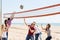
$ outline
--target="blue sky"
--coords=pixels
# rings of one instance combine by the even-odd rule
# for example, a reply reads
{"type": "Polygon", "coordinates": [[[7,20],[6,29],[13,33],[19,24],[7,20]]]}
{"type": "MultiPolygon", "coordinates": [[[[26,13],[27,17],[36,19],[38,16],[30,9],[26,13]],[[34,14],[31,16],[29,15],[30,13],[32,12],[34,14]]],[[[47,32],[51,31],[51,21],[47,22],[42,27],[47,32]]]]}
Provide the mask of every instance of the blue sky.
{"type": "MultiPolygon", "coordinates": [[[[60,0],[2,0],[2,13],[5,14],[3,13],[13,12],[17,12],[21,11],[26,10],[37,8],[38,8],[51,5],[60,3],[60,0]],[[24,9],[22,10],[18,7],[22,4],[24,7],[24,9]]],[[[53,15],[55,16],[43,17],[39,18],[35,18],[31,19],[33,18],[26,19],[27,22],[31,22],[35,21],[41,23],[60,23],[60,17],[59,19],[60,15],[53,15]]],[[[48,9],[44,10],[40,12],[41,13],[48,13],[58,11],[60,11],[60,8],[59,10],[60,7],[55,7],[56,8],[48,9]]],[[[15,19],[11,22],[15,23],[23,23],[23,19],[15,19]],[[18,22],[16,22],[16,21],[17,21],[18,22]],[[19,21],[20,21],[21,22],[19,22],[19,21]]],[[[39,12],[40,11],[36,12],[31,12],[36,14],[30,14],[32,13],[26,14],[22,14],[22,16],[25,15],[38,15],[35,13],[39,13],[39,12]]],[[[4,20],[4,19],[3,18],[3,20],[4,20]]]]}

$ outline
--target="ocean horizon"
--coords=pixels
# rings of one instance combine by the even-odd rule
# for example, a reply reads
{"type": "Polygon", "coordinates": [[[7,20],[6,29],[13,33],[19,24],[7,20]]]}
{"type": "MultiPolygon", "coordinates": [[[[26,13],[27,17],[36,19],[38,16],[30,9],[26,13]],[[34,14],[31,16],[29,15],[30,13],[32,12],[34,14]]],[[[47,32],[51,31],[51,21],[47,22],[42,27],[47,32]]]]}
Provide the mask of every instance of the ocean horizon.
{"type": "MultiPolygon", "coordinates": [[[[60,26],[60,23],[48,23],[54,26],[60,26]]],[[[14,25],[26,25],[23,23],[11,23],[14,25]]],[[[40,26],[41,24],[44,25],[49,24],[47,23],[37,23],[35,24],[40,26]]],[[[30,24],[29,22],[28,24],[30,24]]]]}

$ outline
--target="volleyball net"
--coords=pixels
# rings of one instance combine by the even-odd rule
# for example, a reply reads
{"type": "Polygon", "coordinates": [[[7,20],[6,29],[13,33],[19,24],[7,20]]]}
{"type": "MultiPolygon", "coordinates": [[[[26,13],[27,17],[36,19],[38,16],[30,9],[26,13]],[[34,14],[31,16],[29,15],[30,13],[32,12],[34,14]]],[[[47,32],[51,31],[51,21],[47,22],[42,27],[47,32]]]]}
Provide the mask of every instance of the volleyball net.
{"type": "Polygon", "coordinates": [[[54,5],[46,6],[41,8],[37,8],[29,10],[19,12],[7,13],[2,14],[4,15],[4,18],[8,18],[9,17],[13,14],[16,16],[13,17],[18,19],[23,18],[30,18],[39,17],[50,16],[60,14],[60,9],[59,11],[60,5],[60,4],[56,4],[54,5]],[[54,10],[53,11],[53,9],[54,9],[54,10]]]}

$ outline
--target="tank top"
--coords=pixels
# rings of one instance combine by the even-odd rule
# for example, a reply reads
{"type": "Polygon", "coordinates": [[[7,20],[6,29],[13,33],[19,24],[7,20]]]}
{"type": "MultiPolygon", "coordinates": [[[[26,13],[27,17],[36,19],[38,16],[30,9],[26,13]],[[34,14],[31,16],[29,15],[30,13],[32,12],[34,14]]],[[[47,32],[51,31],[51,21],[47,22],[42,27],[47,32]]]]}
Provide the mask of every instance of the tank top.
{"type": "Polygon", "coordinates": [[[3,32],[2,34],[2,38],[7,38],[7,37],[6,33],[8,32],[3,32]]]}

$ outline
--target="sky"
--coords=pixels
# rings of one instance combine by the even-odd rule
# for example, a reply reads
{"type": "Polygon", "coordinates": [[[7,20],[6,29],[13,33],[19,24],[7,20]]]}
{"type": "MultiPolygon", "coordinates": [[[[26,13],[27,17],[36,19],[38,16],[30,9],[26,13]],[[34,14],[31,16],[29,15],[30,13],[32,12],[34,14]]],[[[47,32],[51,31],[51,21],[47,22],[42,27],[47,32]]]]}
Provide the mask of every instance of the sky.
{"type": "MultiPolygon", "coordinates": [[[[2,0],[2,13],[4,14],[5,13],[18,12],[28,10],[42,7],[51,5],[56,4],[58,4],[59,3],[60,5],[60,0],[2,0]],[[24,7],[22,11],[20,8],[20,7],[21,3],[24,7]]],[[[26,21],[28,23],[32,23],[30,22],[36,21],[38,23],[60,23],[60,15],[56,15],[52,16],[43,17],[33,18],[27,18],[26,21]]],[[[26,14],[22,14],[20,15],[18,14],[14,16],[30,16],[28,15],[32,16],[30,15],[36,15],[48,13],[56,12],[60,12],[60,8],[59,10],[60,7],[54,7],[54,8],[42,10],[40,11],[31,12],[28,14],[24,13],[26,14]]],[[[20,23],[24,23],[24,20],[22,19],[13,19],[12,23],[20,23]],[[18,22],[16,22],[16,21],[17,21],[18,22]]],[[[4,16],[4,15],[3,14],[3,16],[4,16]]],[[[4,21],[4,18],[3,19],[4,21]]]]}

